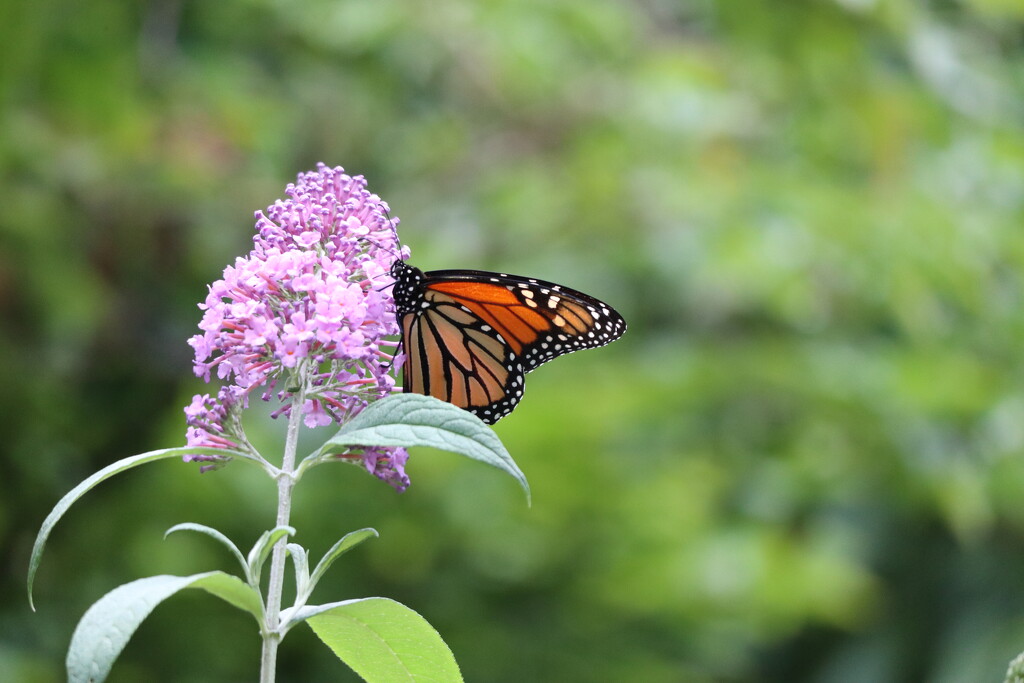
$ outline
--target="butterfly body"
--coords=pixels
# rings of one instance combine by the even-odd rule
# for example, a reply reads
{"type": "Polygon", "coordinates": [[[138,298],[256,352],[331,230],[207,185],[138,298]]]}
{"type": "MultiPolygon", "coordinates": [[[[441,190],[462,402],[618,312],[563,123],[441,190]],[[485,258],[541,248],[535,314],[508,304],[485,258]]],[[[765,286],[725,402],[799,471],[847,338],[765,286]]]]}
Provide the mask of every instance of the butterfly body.
{"type": "Polygon", "coordinates": [[[492,424],[512,411],[524,393],[524,375],[557,356],[583,349],[602,346],[620,337],[625,330],[625,321],[613,308],[595,298],[562,285],[531,278],[474,270],[447,270],[424,272],[398,259],[390,270],[395,282],[393,291],[406,359],[403,371],[403,391],[435,396],[473,412],[485,422],[492,424]]]}

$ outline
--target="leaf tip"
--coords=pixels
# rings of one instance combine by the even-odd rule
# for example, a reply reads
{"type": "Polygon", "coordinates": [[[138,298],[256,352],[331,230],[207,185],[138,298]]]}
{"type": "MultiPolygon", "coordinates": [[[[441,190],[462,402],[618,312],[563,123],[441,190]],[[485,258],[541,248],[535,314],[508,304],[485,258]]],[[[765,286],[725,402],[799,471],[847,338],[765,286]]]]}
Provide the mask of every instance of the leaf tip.
{"type": "Polygon", "coordinates": [[[34,586],[34,581],[36,569],[36,566],[33,562],[30,566],[26,584],[27,590],[27,599],[30,607],[33,612],[37,611],[34,602],[33,590],[34,586]]]}

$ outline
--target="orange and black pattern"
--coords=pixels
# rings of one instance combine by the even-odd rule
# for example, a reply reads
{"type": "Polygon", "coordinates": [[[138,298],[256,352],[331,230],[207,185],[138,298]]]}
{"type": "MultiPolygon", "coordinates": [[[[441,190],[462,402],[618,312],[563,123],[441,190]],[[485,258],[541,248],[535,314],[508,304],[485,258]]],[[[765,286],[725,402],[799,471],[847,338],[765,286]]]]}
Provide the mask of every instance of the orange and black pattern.
{"type": "Polygon", "coordinates": [[[472,412],[487,423],[493,423],[511,412],[524,393],[524,374],[555,357],[578,350],[603,346],[620,337],[627,327],[622,317],[610,306],[586,294],[553,283],[511,275],[469,270],[423,271],[397,260],[390,271],[395,280],[394,293],[406,357],[403,373],[403,391],[435,396],[472,412]]]}

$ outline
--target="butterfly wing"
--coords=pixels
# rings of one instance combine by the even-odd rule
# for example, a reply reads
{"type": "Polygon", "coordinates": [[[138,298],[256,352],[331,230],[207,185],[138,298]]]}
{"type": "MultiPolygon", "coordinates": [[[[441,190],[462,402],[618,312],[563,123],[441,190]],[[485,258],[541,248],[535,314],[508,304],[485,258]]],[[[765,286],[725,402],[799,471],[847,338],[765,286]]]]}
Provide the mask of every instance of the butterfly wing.
{"type": "Polygon", "coordinates": [[[428,290],[423,294],[428,306],[418,312],[405,315],[402,320],[403,342],[407,359],[403,372],[403,391],[435,396],[471,411],[487,423],[494,423],[513,409],[523,392],[523,366],[501,338],[482,321],[455,300],[444,294],[428,290]]]}
{"type": "Polygon", "coordinates": [[[524,374],[559,355],[604,345],[620,337],[627,326],[621,316],[608,305],[581,292],[546,281],[484,271],[450,270],[424,273],[399,261],[393,270],[396,279],[395,294],[407,358],[404,369],[403,390],[435,396],[471,411],[489,424],[510,413],[524,393],[524,374]]]}
{"type": "Polygon", "coordinates": [[[483,321],[501,337],[522,362],[524,371],[528,372],[558,356],[583,349],[603,346],[620,337],[627,328],[624,319],[610,306],[591,296],[558,284],[531,278],[480,271],[453,270],[427,272],[425,282],[426,290],[445,294],[483,321]]]}

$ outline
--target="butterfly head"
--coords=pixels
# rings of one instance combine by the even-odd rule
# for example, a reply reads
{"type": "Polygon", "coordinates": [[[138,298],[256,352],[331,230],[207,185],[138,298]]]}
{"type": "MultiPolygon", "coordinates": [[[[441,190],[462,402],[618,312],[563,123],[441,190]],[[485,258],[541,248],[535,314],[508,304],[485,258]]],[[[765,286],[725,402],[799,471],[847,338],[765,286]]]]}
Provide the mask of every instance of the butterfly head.
{"type": "Polygon", "coordinates": [[[422,271],[400,259],[396,259],[390,269],[390,274],[394,279],[393,295],[399,312],[408,312],[416,308],[416,305],[423,296],[423,284],[424,275],[422,271]]]}

